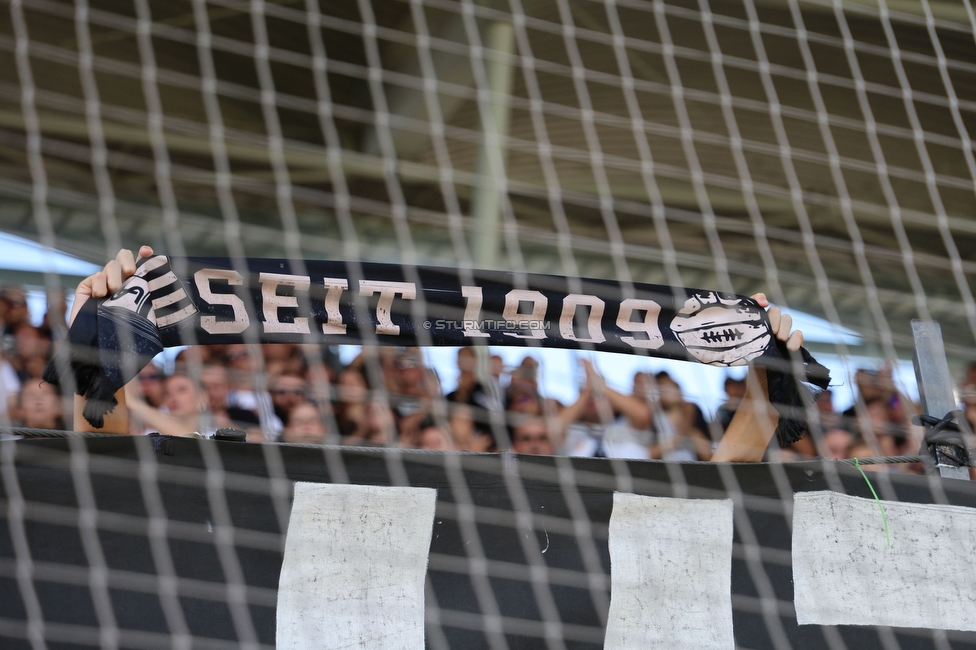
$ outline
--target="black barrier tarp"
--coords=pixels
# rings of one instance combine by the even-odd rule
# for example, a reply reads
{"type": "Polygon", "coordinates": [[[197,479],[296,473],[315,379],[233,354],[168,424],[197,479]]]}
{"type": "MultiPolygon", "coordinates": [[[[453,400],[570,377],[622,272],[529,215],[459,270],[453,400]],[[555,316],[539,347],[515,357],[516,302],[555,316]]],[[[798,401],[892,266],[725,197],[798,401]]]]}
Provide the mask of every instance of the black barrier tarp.
{"type": "MultiPolygon", "coordinates": [[[[113,616],[121,648],[169,648],[177,624],[169,607],[176,601],[195,647],[234,647],[251,635],[265,647],[275,644],[275,602],[293,481],[436,487],[438,501],[430,552],[428,611],[433,594],[444,638],[452,648],[488,648],[478,591],[478,570],[464,532],[465,502],[472,503],[477,534],[488,563],[480,565],[502,617],[505,639],[511,648],[546,648],[531,568],[534,562],[547,568],[546,584],[558,611],[567,648],[601,648],[609,591],[608,527],[614,490],[657,496],[734,499],[735,531],[732,571],[734,633],[738,647],[777,648],[776,635],[794,648],[828,648],[823,628],[797,625],[794,612],[789,527],[793,492],[832,489],[871,499],[867,483],[853,467],[832,463],[724,465],[534,457],[239,443],[167,438],[100,437],[84,439],[2,442],[2,525],[0,529],[0,648],[31,648],[28,621],[43,620],[47,648],[99,647],[99,621],[113,616]],[[519,535],[535,534],[542,553],[529,559],[519,535]],[[517,511],[531,512],[530,528],[517,526],[517,511]],[[246,585],[237,601],[227,585],[239,579],[246,585]],[[177,577],[174,600],[164,579],[170,571],[177,577]],[[97,567],[104,556],[105,588],[100,591],[97,567]],[[759,555],[750,554],[750,539],[758,543],[759,555]]],[[[891,473],[871,475],[882,499],[976,507],[976,484],[891,473]]],[[[976,648],[976,633],[842,626],[825,632],[840,637],[848,648],[937,648],[936,636],[944,636],[952,648],[976,648]]],[[[864,585],[866,599],[871,598],[872,585],[864,585]]]]}

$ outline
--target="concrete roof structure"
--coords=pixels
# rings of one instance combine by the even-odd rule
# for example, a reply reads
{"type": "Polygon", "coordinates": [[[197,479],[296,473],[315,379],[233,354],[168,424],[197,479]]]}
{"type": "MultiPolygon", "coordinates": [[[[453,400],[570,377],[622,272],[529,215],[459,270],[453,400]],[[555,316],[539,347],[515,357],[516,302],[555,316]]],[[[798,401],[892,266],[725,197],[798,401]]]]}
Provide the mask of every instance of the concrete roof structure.
{"type": "Polygon", "coordinates": [[[21,27],[6,12],[0,22],[0,187],[0,230],[44,241],[90,261],[103,260],[108,249],[148,242],[170,253],[406,260],[449,265],[470,264],[751,292],[766,291],[776,301],[855,329],[864,336],[860,353],[911,355],[910,319],[922,316],[940,320],[954,364],[966,361],[976,339],[976,312],[970,286],[976,279],[976,166],[970,134],[976,127],[976,46],[971,11],[953,1],[846,2],[779,0],[478,2],[377,0],[353,3],[265,2],[260,15],[247,2],[99,2],[82,17],[71,4],[25,0],[21,27]],[[17,57],[18,41],[26,43],[34,94],[25,101],[24,56],[17,57]],[[485,232],[497,237],[497,252],[484,253],[485,232]]]}

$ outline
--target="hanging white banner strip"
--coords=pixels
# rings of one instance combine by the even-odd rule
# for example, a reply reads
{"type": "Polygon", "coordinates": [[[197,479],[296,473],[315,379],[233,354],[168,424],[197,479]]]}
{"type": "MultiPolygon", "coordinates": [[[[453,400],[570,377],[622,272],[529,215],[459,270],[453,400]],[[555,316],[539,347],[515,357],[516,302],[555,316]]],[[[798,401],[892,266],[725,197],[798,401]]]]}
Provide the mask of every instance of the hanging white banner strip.
{"type": "Polygon", "coordinates": [[[797,619],[799,624],[840,625],[872,625],[976,631],[976,508],[881,501],[886,517],[882,516],[877,501],[829,492],[797,493],[794,503],[792,555],[797,619]],[[887,542],[883,519],[887,518],[891,547],[887,542]]]}
{"type": "Polygon", "coordinates": [[[277,610],[277,647],[292,650],[363,649],[378,650],[424,649],[424,585],[435,510],[436,489],[297,483],[279,582],[277,610]]]}
{"type": "Polygon", "coordinates": [[[730,650],[734,647],[731,601],[731,563],[733,532],[733,506],[731,500],[696,500],[650,497],[615,492],[609,531],[609,544],[611,563],[611,601],[605,643],[605,650],[619,650],[635,648],[712,649],[730,650]]]}

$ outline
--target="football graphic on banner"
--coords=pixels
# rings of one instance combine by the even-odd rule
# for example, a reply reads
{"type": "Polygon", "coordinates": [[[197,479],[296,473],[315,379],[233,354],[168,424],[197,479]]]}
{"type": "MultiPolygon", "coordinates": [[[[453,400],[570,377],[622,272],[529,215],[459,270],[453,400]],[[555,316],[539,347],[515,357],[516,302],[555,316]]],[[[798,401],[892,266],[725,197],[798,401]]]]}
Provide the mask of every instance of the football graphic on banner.
{"type": "Polygon", "coordinates": [[[745,365],[751,360],[761,355],[770,344],[771,336],[768,324],[764,317],[762,308],[754,301],[731,295],[726,297],[717,292],[699,292],[690,296],[682,309],[677,312],[671,323],[671,329],[692,357],[703,363],[719,366],[745,365]]]}

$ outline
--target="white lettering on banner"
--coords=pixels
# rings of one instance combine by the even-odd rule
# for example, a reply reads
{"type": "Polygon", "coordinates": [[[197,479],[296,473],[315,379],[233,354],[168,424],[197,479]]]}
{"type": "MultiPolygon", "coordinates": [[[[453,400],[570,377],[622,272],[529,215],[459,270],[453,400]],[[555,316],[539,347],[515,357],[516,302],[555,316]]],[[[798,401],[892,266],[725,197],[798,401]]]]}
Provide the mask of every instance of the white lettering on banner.
{"type": "Polygon", "coordinates": [[[547,297],[539,291],[513,289],[506,294],[503,316],[504,320],[513,322],[520,327],[523,323],[529,326],[529,334],[523,334],[511,332],[502,332],[507,336],[520,339],[545,339],[545,331],[537,327],[544,320],[548,304],[547,297]],[[522,301],[532,303],[532,308],[529,314],[519,313],[519,306],[522,301]]]}
{"type": "Polygon", "coordinates": [[[483,293],[481,287],[464,285],[461,289],[462,296],[467,299],[463,320],[463,333],[465,337],[478,338],[490,337],[490,334],[481,331],[478,327],[483,301],[483,293]]]}
{"type": "Polygon", "coordinates": [[[286,333],[309,334],[308,317],[295,317],[292,323],[281,322],[279,318],[279,308],[298,308],[298,300],[296,296],[280,295],[277,292],[279,286],[291,286],[297,291],[308,291],[311,279],[307,276],[299,276],[286,274],[260,273],[259,280],[262,286],[262,292],[264,321],[263,325],[265,333],[286,333]]]}
{"type": "Polygon", "coordinates": [[[646,335],[648,339],[641,339],[630,336],[622,336],[621,341],[635,348],[650,349],[655,350],[663,346],[664,342],[663,336],[658,325],[658,317],[662,307],[652,300],[632,299],[625,299],[620,304],[616,325],[625,332],[635,333],[640,332],[646,335]],[[632,316],[635,311],[646,311],[643,321],[632,322],[632,316]]]}
{"type": "Polygon", "coordinates": [[[201,316],[200,321],[201,328],[211,334],[237,334],[243,332],[249,325],[249,317],[243,301],[235,293],[223,294],[213,293],[210,282],[214,280],[224,281],[233,286],[237,286],[243,283],[243,277],[234,270],[205,268],[197,271],[194,275],[194,282],[201,298],[210,305],[227,305],[233,309],[234,319],[229,321],[218,321],[215,316],[201,316]]]}
{"type": "Polygon", "coordinates": [[[400,331],[400,326],[394,324],[391,317],[393,301],[398,294],[404,299],[412,300],[416,298],[416,287],[415,283],[403,282],[360,280],[360,296],[369,297],[379,292],[380,296],[377,305],[376,312],[377,322],[375,334],[398,335],[400,331]]]}
{"type": "MultiPolygon", "coordinates": [[[[505,294],[501,317],[497,318],[496,306],[484,319],[484,288],[474,285],[460,285],[460,293],[465,303],[463,319],[455,321],[424,321],[424,329],[460,330],[465,339],[488,338],[499,334],[516,339],[545,340],[551,327],[545,319],[550,300],[561,300],[558,328],[560,339],[585,344],[605,344],[613,316],[607,317],[607,301],[595,295],[576,293],[561,295],[538,290],[512,289],[505,294]],[[580,308],[588,310],[583,332],[582,318],[577,323],[580,308]]],[[[310,333],[309,316],[295,316],[292,322],[281,322],[280,310],[284,308],[296,309],[301,307],[298,295],[280,295],[280,286],[292,287],[295,292],[310,290],[311,277],[273,273],[260,273],[264,333],[306,335],[310,333]]],[[[242,276],[233,270],[207,268],[195,272],[194,280],[202,301],[211,305],[225,305],[233,308],[233,320],[207,315],[201,317],[200,327],[211,334],[240,334],[251,324],[244,301],[235,293],[215,293],[211,284],[216,281],[238,286],[243,283],[242,276]]],[[[658,322],[662,306],[650,299],[626,299],[620,301],[615,326],[625,334],[618,339],[632,348],[657,350],[665,344],[658,322]]],[[[359,280],[359,294],[365,297],[378,296],[375,313],[375,333],[379,335],[400,335],[401,327],[393,322],[393,311],[395,299],[417,300],[416,283],[380,280],[359,280]]],[[[340,307],[344,292],[350,289],[348,278],[326,277],[318,280],[326,291],[324,302],[325,320],[321,324],[322,334],[345,336],[347,329],[340,307]]],[[[443,303],[450,290],[439,289],[427,300],[432,304],[443,303]]]]}
{"type": "Polygon", "coordinates": [[[276,647],[292,650],[423,650],[425,627],[424,587],[435,512],[436,490],[429,488],[322,484],[297,482],[287,532],[279,580],[277,607],[276,647]]]}
{"type": "Polygon", "coordinates": [[[342,316],[339,310],[339,303],[342,292],[348,288],[348,280],[343,278],[324,278],[324,285],[328,290],[325,301],[325,305],[328,321],[322,324],[322,330],[324,334],[346,334],[346,326],[342,321],[342,316]]]}
{"type": "Polygon", "coordinates": [[[578,294],[569,294],[564,298],[562,311],[559,323],[560,334],[564,339],[586,343],[603,343],[606,339],[602,329],[602,319],[605,309],[605,302],[594,295],[578,294]],[[578,338],[574,330],[574,323],[578,306],[589,306],[589,316],[587,320],[588,338],[578,338]]]}

